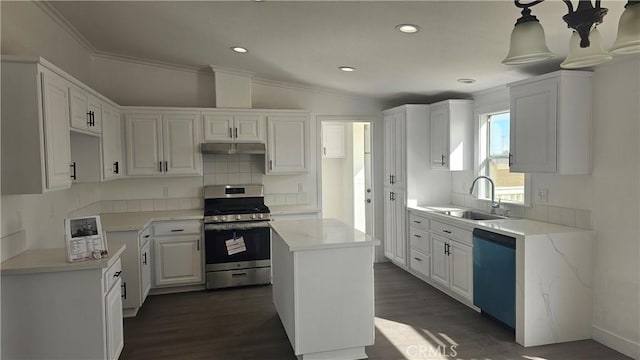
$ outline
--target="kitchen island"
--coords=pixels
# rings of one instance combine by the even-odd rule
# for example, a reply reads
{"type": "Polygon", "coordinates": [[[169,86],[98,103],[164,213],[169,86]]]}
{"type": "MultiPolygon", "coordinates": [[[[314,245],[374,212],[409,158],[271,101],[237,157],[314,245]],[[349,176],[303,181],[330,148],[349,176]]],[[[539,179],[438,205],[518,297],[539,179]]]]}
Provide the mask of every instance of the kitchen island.
{"type": "Polygon", "coordinates": [[[373,270],[374,248],[380,242],[367,235],[335,219],[310,219],[306,220],[275,221],[271,224],[272,230],[273,301],[295,353],[299,359],[366,359],[365,347],[374,344],[374,295],[373,270]]]}

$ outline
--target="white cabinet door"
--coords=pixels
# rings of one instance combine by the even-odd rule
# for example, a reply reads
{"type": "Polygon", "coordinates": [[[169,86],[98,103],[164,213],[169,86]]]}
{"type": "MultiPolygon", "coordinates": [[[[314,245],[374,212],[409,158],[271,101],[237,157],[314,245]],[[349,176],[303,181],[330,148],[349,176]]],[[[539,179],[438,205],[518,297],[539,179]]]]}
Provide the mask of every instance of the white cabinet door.
{"type": "Polygon", "coordinates": [[[122,177],[123,173],[122,132],[122,123],[119,111],[113,107],[105,104],[102,107],[101,119],[102,117],[102,144],[103,166],[103,180],[109,180],[122,177]]]}
{"type": "Polygon", "coordinates": [[[406,266],[406,243],[407,245],[406,236],[406,198],[405,191],[398,189],[394,189],[393,195],[392,197],[395,208],[395,256],[394,258],[396,262],[406,266]]]}
{"type": "Polygon", "coordinates": [[[122,318],[123,313],[122,309],[121,292],[121,284],[122,280],[118,279],[111,289],[105,297],[105,311],[107,343],[107,359],[112,360],[117,360],[124,346],[123,333],[123,322],[122,318]]]}
{"type": "Polygon", "coordinates": [[[341,124],[322,124],[322,158],[345,158],[345,125],[341,124]]]}
{"type": "Polygon", "coordinates": [[[395,168],[393,182],[393,186],[405,188],[406,162],[406,149],[407,145],[406,132],[406,113],[400,113],[395,116],[395,131],[394,135],[395,139],[395,163],[394,161],[395,168]]]}
{"type": "Polygon", "coordinates": [[[395,122],[395,115],[388,115],[383,118],[384,126],[384,156],[383,160],[384,174],[384,185],[393,185],[393,177],[395,173],[395,155],[396,151],[395,136],[396,129],[395,122]]]}
{"type": "Polygon", "coordinates": [[[150,248],[152,239],[150,240],[140,249],[140,262],[141,284],[141,303],[145,303],[144,302],[151,288],[151,257],[150,248]]]}
{"type": "Polygon", "coordinates": [[[511,114],[510,137],[511,166],[509,171],[516,172],[555,172],[557,156],[556,129],[558,88],[557,79],[549,79],[528,84],[510,87],[510,110],[511,114]]]}
{"type": "Polygon", "coordinates": [[[472,302],[473,294],[473,256],[472,247],[455,241],[450,241],[450,254],[449,256],[451,276],[451,290],[472,302]]]}
{"type": "Polygon", "coordinates": [[[307,172],[307,164],[309,136],[308,124],[309,120],[307,116],[286,116],[268,116],[267,120],[268,128],[268,139],[267,148],[268,152],[267,161],[267,174],[278,174],[303,173],[307,172]]]}
{"type": "Polygon", "coordinates": [[[384,253],[387,258],[391,260],[395,259],[394,252],[396,231],[395,228],[395,212],[396,208],[394,203],[392,199],[392,188],[384,188],[384,200],[385,198],[384,207],[384,253]]]}
{"type": "Polygon", "coordinates": [[[101,107],[102,106],[101,101],[97,98],[93,96],[89,95],[88,99],[88,111],[90,114],[91,120],[88,125],[88,131],[99,134],[102,130],[102,126],[101,107]]]}
{"type": "Polygon", "coordinates": [[[75,87],[71,86],[69,89],[69,96],[70,118],[70,127],[81,130],[88,130],[89,119],[90,121],[88,110],[88,94],[85,92],[75,87]]]}
{"type": "Polygon", "coordinates": [[[432,265],[431,272],[431,277],[432,279],[448,288],[449,286],[449,258],[445,251],[447,247],[448,240],[432,233],[431,238],[432,249],[431,260],[432,265]]]}
{"type": "Polygon", "coordinates": [[[159,175],[163,173],[162,142],[162,116],[159,114],[125,114],[126,132],[127,174],[131,176],[142,175],[159,175]]]}
{"type": "Polygon", "coordinates": [[[442,106],[438,107],[433,107],[430,112],[431,130],[430,136],[431,144],[431,156],[430,154],[432,168],[447,168],[448,166],[449,130],[449,110],[447,106],[442,106]]]}
{"type": "Polygon", "coordinates": [[[179,175],[200,174],[201,163],[199,149],[200,143],[198,121],[199,113],[174,113],[162,115],[162,122],[164,171],[166,174],[179,175]]]}
{"type": "Polygon", "coordinates": [[[70,169],[70,159],[71,161],[70,149],[68,84],[62,79],[47,73],[42,73],[42,83],[44,128],[46,163],[46,173],[47,189],[51,190],[56,189],[67,188],[71,186],[70,169]]]}
{"type": "Polygon", "coordinates": [[[181,285],[194,284],[200,283],[202,279],[202,262],[200,248],[200,236],[185,236],[176,237],[154,237],[154,246],[155,286],[181,285]]]}
{"type": "Polygon", "coordinates": [[[234,139],[238,142],[264,142],[263,132],[264,122],[263,116],[258,114],[240,114],[234,116],[234,139]]]}
{"type": "Polygon", "coordinates": [[[233,141],[233,115],[225,114],[203,114],[204,138],[205,141],[216,141],[229,142],[233,141]]]}

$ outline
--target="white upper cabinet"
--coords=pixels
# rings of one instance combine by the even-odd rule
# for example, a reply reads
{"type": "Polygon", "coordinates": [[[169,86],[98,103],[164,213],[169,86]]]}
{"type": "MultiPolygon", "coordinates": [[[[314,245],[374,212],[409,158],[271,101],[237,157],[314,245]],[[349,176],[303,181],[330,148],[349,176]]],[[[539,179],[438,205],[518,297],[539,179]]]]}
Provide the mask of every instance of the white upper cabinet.
{"type": "Polygon", "coordinates": [[[430,141],[431,145],[430,154],[431,169],[447,169],[453,171],[468,170],[473,168],[473,149],[474,145],[473,136],[473,100],[447,100],[431,105],[430,116],[430,141]]]}
{"type": "Polygon", "coordinates": [[[322,124],[322,158],[345,158],[345,124],[322,124]]]}
{"type": "Polygon", "coordinates": [[[102,113],[100,100],[75,86],[69,86],[69,93],[70,123],[71,128],[76,130],[87,131],[98,134],[101,133],[102,127],[102,113]]]}
{"type": "Polygon", "coordinates": [[[222,113],[218,112],[203,112],[204,141],[231,142],[264,142],[264,118],[263,114],[226,112],[222,113]]]}
{"type": "Polygon", "coordinates": [[[510,136],[510,172],[575,174],[590,174],[591,102],[591,72],[579,71],[558,71],[552,73],[514,83],[508,85],[510,90],[511,131],[510,136]]]}
{"type": "Polygon", "coordinates": [[[406,112],[395,112],[397,113],[385,114],[383,121],[384,123],[384,169],[385,173],[384,176],[385,186],[389,186],[405,188],[407,143],[406,138],[406,112]]]}
{"type": "Polygon", "coordinates": [[[68,83],[61,78],[52,74],[46,73],[42,73],[44,132],[45,142],[47,189],[51,190],[56,189],[67,188],[71,186],[70,161],[70,145],[69,122],[68,91],[68,83]]]}
{"type": "Polygon", "coordinates": [[[309,145],[309,114],[299,115],[267,115],[267,126],[268,130],[267,139],[266,174],[283,174],[304,173],[308,171],[309,145]]]}
{"type": "Polygon", "coordinates": [[[201,155],[199,151],[200,138],[199,125],[199,114],[195,112],[169,111],[165,113],[155,112],[133,112],[125,114],[127,154],[127,175],[134,176],[196,175],[201,174],[201,155]]]}
{"type": "Polygon", "coordinates": [[[102,106],[102,142],[103,172],[102,170],[103,180],[109,180],[122,177],[124,173],[124,168],[122,144],[122,122],[119,110],[106,104],[102,106]]]}

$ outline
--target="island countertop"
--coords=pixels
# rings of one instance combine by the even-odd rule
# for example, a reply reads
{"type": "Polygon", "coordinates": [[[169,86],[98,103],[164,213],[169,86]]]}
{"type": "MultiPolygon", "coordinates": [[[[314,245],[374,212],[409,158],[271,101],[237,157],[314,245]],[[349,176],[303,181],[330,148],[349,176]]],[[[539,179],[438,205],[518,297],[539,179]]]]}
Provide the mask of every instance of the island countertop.
{"type": "Polygon", "coordinates": [[[335,219],[306,219],[304,220],[291,220],[275,221],[271,223],[271,227],[287,244],[290,251],[299,251],[323,249],[368,246],[380,245],[380,241],[372,238],[368,235],[354,228],[335,219]]]}

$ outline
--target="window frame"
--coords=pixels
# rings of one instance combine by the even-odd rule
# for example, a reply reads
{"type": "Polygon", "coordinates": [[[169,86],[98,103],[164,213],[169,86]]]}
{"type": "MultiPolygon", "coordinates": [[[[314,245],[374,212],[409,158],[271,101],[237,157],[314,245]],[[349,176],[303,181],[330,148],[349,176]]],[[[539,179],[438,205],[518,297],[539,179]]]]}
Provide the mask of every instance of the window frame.
{"type": "MultiPolygon", "coordinates": [[[[501,109],[488,112],[484,112],[478,115],[478,131],[476,140],[478,141],[477,151],[478,149],[477,167],[475,172],[477,176],[482,175],[489,176],[490,140],[490,129],[489,120],[491,116],[508,112],[510,112],[510,109],[501,109]]],[[[506,204],[512,206],[531,207],[531,179],[530,174],[524,172],[524,201],[520,202],[508,200],[501,200],[501,204],[506,204]]],[[[491,202],[489,182],[485,181],[483,185],[478,186],[478,191],[474,197],[480,201],[491,202]]]]}

